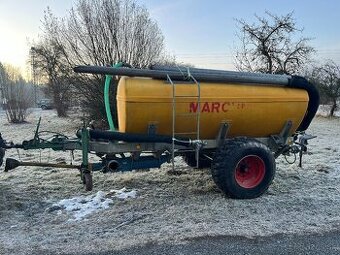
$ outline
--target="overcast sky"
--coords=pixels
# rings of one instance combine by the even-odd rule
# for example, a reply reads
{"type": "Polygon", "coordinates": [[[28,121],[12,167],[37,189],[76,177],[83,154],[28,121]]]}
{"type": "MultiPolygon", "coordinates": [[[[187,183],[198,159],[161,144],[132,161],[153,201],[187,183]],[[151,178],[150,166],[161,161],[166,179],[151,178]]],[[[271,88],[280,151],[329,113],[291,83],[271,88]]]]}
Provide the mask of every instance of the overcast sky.
{"type": "MultiPolygon", "coordinates": [[[[223,69],[233,69],[233,52],[238,42],[236,34],[237,30],[235,19],[243,19],[250,22],[254,21],[254,13],[263,16],[266,10],[279,15],[293,11],[298,27],[304,28],[303,36],[314,38],[311,43],[318,51],[317,60],[331,58],[340,64],[340,1],[330,0],[319,1],[315,0],[286,0],[282,1],[266,0],[240,0],[236,1],[216,0],[136,0],[140,4],[145,5],[153,19],[157,21],[165,37],[166,48],[168,52],[177,56],[177,60],[203,67],[223,69]]],[[[0,61],[23,67],[28,57],[29,42],[37,38],[45,9],[48,5],[54,14],[61,17],[66,15],[67,11],[72,5],[73,0],[28,0],[24,1],[14,0],[0,0],[0,61]]]]}

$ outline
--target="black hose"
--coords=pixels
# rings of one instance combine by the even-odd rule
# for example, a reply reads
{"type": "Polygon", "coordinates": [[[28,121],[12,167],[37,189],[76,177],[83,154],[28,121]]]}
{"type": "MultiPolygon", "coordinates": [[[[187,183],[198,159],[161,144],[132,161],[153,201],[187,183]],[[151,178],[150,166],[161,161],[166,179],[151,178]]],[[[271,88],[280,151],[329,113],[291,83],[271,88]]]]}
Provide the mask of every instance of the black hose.
{"type": "MultiPolygon", "coordinates": [[[[100,139],[112,141],[122,141],[126,142],[143,143],[164,143],[171,144],[172,142],[172,136],[161,135],[157,135],[139,134],[124,133],[113,131],[89,130],[90,138],[93,139],[100,139]]],[[[177,146],[178,145],[190,146],[190,139],[188,138],[176,138],[174,142],[177,146]]]]}
{"type": "Polygon", "coordinates": [[[297,130],[298,131],[304,131],[308,128],[314,117],[318,109],[319,105],[320,98],[319,93],[317,89],[314,85],[310,83],[304,78],[300,76],[292,76],[288,85],[286,86],[288,87],[302,89],[306,90],[308,94],[309,98],[309,100],[307,110],[304,117],[297,130]]]}

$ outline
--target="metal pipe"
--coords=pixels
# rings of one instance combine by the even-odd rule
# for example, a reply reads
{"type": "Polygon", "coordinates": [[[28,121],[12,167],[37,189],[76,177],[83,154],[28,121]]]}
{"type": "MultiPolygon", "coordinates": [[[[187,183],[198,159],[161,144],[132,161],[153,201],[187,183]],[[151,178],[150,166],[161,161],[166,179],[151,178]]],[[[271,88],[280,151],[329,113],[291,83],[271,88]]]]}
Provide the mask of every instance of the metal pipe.
{"type": "MultiPolygon", "coordinates": [[[[230,71],[214,72],[197,72],[192,73],[196,80],[202,82],[213,82],[224,83],[228,82],[239,83],[248,83],[262,85],[268,84],[279,85],[288,85],[290,80],[291,76],[283,75],[259,74],[247,73],[230,71]]],[[[166,80],[169,75],[172,80],[181,81],[186,80],[190,80],[190,74],[187,72],[183,72],[180,70],[153,70],[147,69],[125,68],[116,68],[101,66],[78,66],[74,68],[74,72],[81,73],[104,74],[137,77],[149,77],[158,79],[162,79],[166,80]]],[[[188,70],[191,72],[191,69],[188,70]]]]}
{"type": "Polygon", "coordinates": [[[11,158],[7,158],[6,160],[5,171],[6,172],[20,166],[28,166],[47,167],[61,168],[74,169],[80,169],[80,165],[72,165],[53,163],[49,163],[35,162],[31,162],[19,161],[15,159],[11,158]]]}
{"type": "Polygon", "coordinates": [[[69,165],[65,164],[51,163],[33,162],[29,162],[21,161],[19,162],[19,166],[29,166],[46,167],[60,168],[71,169],[79,169],[80,167],[80,165],[69,165]]]}
{"type": "Polygon", "coordinates": [[[162,135],[137,134],[123,133],[112,131],[90,130],[89,130],[89,134],[91,139],[102,139],[112,141],[121,141],[137,143],[165,143],[170,144],[174,141],[175,145],[191,146],[192,142],[189,138],[175,138],[175,140],[173,140],[172,136],[162,135]]]}
{"type": "Polygon", "coordinates": [[[120,165],[118,161],[116,160],[112,160],[107,163],[107,168],[111,171],[116,171],[118,169],[120,165]]]}
{"type": "Polygon", "coordinates": [[[240,75],[244,77],[259,77],[273,79],[273,77],[276,79],[281,80],[284,82],[292,77],[289,75],[267,74],[268,73],[255,73],[247,72],[231,71],[221,70],[211,69],[195,68],[191,67],[179,66],[154,65],[152,65],[149,67],[151,70],[170,71],[178,71],[182,73],[186,73],[190,72],[192,75],[201,74],[207,74],[224,75],[228,76],[229,75],[240,75]]]}

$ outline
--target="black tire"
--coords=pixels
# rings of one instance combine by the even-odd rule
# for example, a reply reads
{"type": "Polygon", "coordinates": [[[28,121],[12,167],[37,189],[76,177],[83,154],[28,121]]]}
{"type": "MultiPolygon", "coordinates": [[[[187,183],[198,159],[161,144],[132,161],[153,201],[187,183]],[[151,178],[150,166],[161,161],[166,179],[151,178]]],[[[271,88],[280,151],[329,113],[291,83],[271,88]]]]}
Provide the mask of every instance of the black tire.
{"type": "Polygon", "coordinates": [[[47,106],[43,105],[41,107],[42,110],[47,110],[47,106]]]}
{"type": "MultiPolygon", "coordinates": [[[[199,158],[199,164],[198,169],[209,168],[211,167],[212,161],[204,155],[209,155],[207,156],[212,157],[212,153],[210,152],[201,152],[199,158]]],[[[183,157],[184,161],[191,167],[196,168],[197,166],[195,152],[188,152],[190,153],[186,153],[183,157]]]]}
{"type": "Polygon", "coordinates": [[[274,177],[276,168],[275,159],[272,153],[268,147],[262,143],[254,139],[242,138],[236,138],[234,139],[228,140],[219,148],[216,151],[214,159],[212,163],[211,170],[213,179],[217,186],[227,195],[233,198],[242,199],[250,199],[258,197],[267,191],[274,177]]]}

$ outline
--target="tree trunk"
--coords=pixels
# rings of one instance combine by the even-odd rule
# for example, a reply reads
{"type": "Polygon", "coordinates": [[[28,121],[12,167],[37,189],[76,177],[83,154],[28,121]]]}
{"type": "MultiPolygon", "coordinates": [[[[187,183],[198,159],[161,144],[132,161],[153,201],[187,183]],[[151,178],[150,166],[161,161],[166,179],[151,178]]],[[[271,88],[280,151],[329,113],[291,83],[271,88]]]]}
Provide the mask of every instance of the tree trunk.
{"type": "Polygon", "coordinates": [[[64,100],[63,102],[63,98],[60,97],[60,94],[56,93],[54,93],[54,102],[58,117],[67,117],[67,105],[66,107],[64,100]]]}
{"type": "Polygon", "coordinates": [[[55,104],[56,109],[58,117],[67,117],[67,111],[66,107],[67,108],[61,100],[62,99],[58,99],[56,103],[55,104]]]}
{"type": "Polygon", "coordinates": [[[334,115],[334,113],[337,108],[337,104],[336,100],[333,100],[333,102],[330,112],[329,117],[333,117],[334,115]]]}

